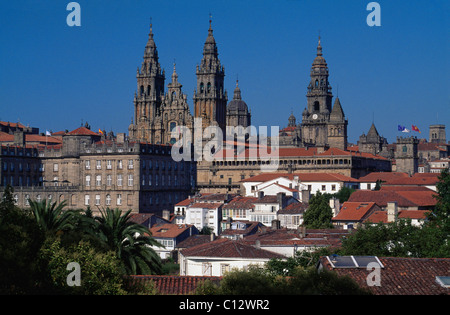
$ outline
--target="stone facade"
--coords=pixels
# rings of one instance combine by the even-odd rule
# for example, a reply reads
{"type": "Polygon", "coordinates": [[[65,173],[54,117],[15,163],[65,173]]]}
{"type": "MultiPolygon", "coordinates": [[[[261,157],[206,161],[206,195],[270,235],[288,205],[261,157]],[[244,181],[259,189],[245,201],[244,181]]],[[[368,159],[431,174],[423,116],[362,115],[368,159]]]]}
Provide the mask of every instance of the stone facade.
{"type": "Polygon", "coordinates": [[[39,200],[48,199],[59,202],[66,201],[69,209],[85,209],[88,205],[94,212],[108,207],[137,212],[151,212],[161,214],[164,209],[172,209],[174,204],[190,195],[195,188],[196,176],[196,168],[195,163],[187,161],[176,162],[171,158],[171,146],[142,143],[126,140],[124,133],[113,139],[108,139],[83,127],[81,127],[64,135],[62,145],[54,146],[42,146],[30,149],[2,147],[0,158],[2,166],[2,187],[10,183],[13,187],[18,206],[24,207],[28,205],[27,199],[39,200]]]}

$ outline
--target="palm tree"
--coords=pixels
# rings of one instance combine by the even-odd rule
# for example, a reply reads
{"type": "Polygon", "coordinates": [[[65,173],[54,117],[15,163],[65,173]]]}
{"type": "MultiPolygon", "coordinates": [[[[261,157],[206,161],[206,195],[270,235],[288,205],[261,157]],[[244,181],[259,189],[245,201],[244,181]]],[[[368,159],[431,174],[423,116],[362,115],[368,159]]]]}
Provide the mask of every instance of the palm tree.
{"type": "Polygon", "coordinates": [[[151,246],[163,246],[151,237],[150,232],[147,228],[139,224],[130,221],[130,217],[131,209],[122,215],[122,211],[118,209],[112,210],[108,208],[105,210],[100,210],[101,215],[94,218],[98,222],[97,231],[97,235],[107,246],[111,250],[115,251],[118,257],[122,262],[125,268],[127,274],[157,274],[161,272],[162,265],[159,255],[155,252],[151,246]]]}
{"type": "Polygon", "coordinates": [[[39,202],[31,200],[29,200],[31,210],[38,225],[45,233],[59,233],[65,230],[73,228],[73,219],[74,212],[70,211],[63,211],[66,204],[65,201],[61,202],[58,206],[55,201],[53,204],[45,199],[39,202]]]}

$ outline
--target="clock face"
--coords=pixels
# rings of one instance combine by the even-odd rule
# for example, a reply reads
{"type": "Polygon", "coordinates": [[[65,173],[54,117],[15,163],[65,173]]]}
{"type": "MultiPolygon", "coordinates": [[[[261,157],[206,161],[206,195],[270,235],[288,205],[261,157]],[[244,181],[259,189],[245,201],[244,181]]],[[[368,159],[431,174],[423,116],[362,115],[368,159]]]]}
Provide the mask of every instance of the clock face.
{"type": "Polygon", "coordinates": [[[318,115],[317,114],[313,114],[312,118],[315,119],[319,118],[318,117],[318,115]]]}

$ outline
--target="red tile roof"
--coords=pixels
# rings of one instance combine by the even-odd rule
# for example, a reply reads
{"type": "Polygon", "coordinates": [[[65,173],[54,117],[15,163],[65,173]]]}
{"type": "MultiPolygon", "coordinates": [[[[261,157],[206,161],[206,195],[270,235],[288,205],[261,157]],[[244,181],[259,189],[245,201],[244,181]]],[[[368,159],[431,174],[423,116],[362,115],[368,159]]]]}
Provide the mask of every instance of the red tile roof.
{"type": "Polygon", "coordinates": [[[160,275],[162,276],[154,275],[138,275],[136,276],[130,276],[134,281],[138,281],[142,283],[150,282],[150,283],[154,284],[155,288],[159,294],[166,295],[187,295],[194,294],[199,285],[200,285],[206,280],[210,281],[217,284],[221,281],[222,277],[204,276],[178,276],[160,275]]]}
{"type": "Polygon", "coordinates": [[[214,258],[212,257],[228,258],[261,259],[284,258],[284,256],[271,252],[262,249],[258,249],[253,246],[245,244],[240,241],[233,241],[226,238],[222,238],[212,242],[192,247],[181,251],[181,254],[186,257],[207,257],[214,258]]]}
{"type": "Polygon", "coordinates": [[[278,211],[277,214],[302,214],[305,212],[308,207],[308,203],[302,202],[295,202],[286,206],[285,208],[278,211]]]}
{"type": "Polygon", "coordinates": [[[294,176],[298,176],[300,182],[359,182],[355,179],[341,174],[333,173],[284,173],[272,172],[270,173],[263,173],[240,181],[243,182],[264,182],[275,179],[281,177],[288,178],[286,179],[293,180],[294,176]]]}
{"type": "Polygon", "coordinates": [[[224,204],[220,203],[212,203],[202,202],[198,202],[191,205],[190,208],[200,208],[215,209],[220,207],[224,204]]]}
{"type": "Polygon", "coordinates": [[[238,196],[234,198],[230,201],[230,202],[225,205],[224,205],[223,209],[250,209],[254,208],[254,202],[259,198],[255,197],[248,197],[238,196]]]}
{"type": "Polygon", "coordinates": [[[180,224],[176,224],[166,223],[168,224],[157,225],[153,226],[150,230],[152,237],[159,238],[174,238],[181,234],[192,227],[193,225],[180,224]]]}
{"type": "Polygon", "coordinates": [[[331,270],[341,276],[349,276],[355,280],[362,288],[366,288],[376,295],[448,295],[450,290],[439,285],[436,280],[436,276],[450,276],[450,258],[410,258],[388,257],[378,257],[384,268],[380,268],[380,286],[368,286],[367,279],[373,269],[368,270],[365,268],[333,268],[326,257],[320,257],[320,264],[327,270],[331,270]]]}
{"type": "MultiPolygon", "coordinates": [[[[397,217],[401,219],[415,219],[422,220],[426,219],[427,215],[430,212],[426,210],[400,210],[397,217]]],[[[387,216],[387,211],[379,210],[381,211],[375,211],[370,214],[363,222],[366,223],[388,223],[387,216]]]]}
{"type": "Polygon", "coordinates": [[[436,185],[439,181],[438,177],[440,175],[436,173],[431,173],[426,175],[418,173],[417,172],[414,176],[387,181],[384,185],[413,185],[418,186],[422,185],[425,186],[429,186],[436,185]]]}
{"type": "Polygon", "coordinates": [[[361,182],[376,182],[377,180],[386,181],[396,179],[409,177],[410,176],[406,173],[400,172],[372,172],[365,176],[359,178],[360,183],[361,182]]]}
{"type": "Polygon", "coordinates": [[[417,207],[418,205],[410,200],[399,194],[395,191],[383,190],[378,191],[362,190],[357,190],[351,194],[348,200],[350,202],[375,202],[378,206],[382,207],[386,207],[388,202],[396,201],[399,207],[417,207]]]}
{"type": "Polygon", "coordinates": [[[65,134],[68,135],[89,135],[100,136],[100,134],[94,132],[87,128],[83,126],[80,127],[65,134]]]}
{"type": "Polygon", "coordinates": [[[349,201],[343,203],[339,213],[331,219],[334,221],[360,221],[371,213],[372,211],[376,211],[381,209],[373,202],[347,202],[349,201]]]}

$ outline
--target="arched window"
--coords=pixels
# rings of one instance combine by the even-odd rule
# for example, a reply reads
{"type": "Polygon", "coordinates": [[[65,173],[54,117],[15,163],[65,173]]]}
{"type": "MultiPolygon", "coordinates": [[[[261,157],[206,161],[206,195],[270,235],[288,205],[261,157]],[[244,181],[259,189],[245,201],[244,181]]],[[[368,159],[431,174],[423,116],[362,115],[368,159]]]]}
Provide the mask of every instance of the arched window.
{"type": "Polygon", "coordinates": [[[318,101],[315,101],[314,104],[314,111],[319,111],[320,109],[320,105],[318,101]]]}
{"type": "Polygon", "coordinates": [[[207,93],[210,93],[211,89],[211,84],[212,83],[208,82],[207,87],[207,93]]]}
{"type": "Polygon", "coordinates": [[[142,84],[140,87],[140,95],[143,95],[144,93],[144,87],[142,84]]]}
{"type": "Polygon", "coordinates": [[[149,84],[147,87],[147,95],[150,95],[151,90],[151,86],[149,84]]]}
{"type": "Polygon", "coordinates": [[[203,93],[204,91],[204,84],[202,83],[200,83],[200,93],[203,93]]]}
{"type": "Polygon", "coordinates": [[[176,97],[176,93],[174,90],[171,95],[171,100],[173,101],[176,97]]]}
{"type": "Polygon", "coordinates": [[[315,85],[315,87],[318,87],[319,82],[316,78],[315,85]]]}

